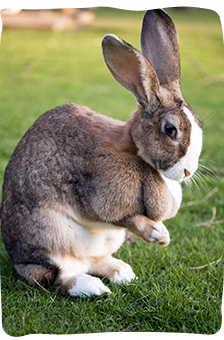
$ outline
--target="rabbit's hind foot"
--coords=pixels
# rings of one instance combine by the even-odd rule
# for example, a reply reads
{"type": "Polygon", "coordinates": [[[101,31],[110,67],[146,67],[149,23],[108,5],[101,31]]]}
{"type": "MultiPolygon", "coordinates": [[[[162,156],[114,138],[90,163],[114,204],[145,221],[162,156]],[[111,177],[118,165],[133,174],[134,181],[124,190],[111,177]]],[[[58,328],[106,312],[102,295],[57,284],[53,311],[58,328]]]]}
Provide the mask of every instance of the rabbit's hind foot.
{"type": "Polygon", "coordinates": [[[135,274],[133,273],[132,268],[121,260],[113,258],[110,254],[106,256],[88,258],[84,259],[77,259],[71,256],[63,257],[58,256],[54,258],[55,263],[60,267],[60,274],[57,281],[56,286],[60,286],[60,289],[73,296],[80,296],[82,297],[95,295],[110,294],[110,290],[103,283],[98,277],[107,277],[112,283],[123,284],[121,283],[128,284],[131,280],[135,278],[135,274]]]}
{"type": "Polygon", "coordinates": [[[100,279],[87,274],[79,274],[81,275],[76,275],[62,280],[62,283],[60,289],[65,292],[72,296],[89,297],[95,295],[97,296],[105,294],[110,294],[111,292],[108,287],[106,287],[100,279]]]}
{"type": "Polygon", "coordinates": [[[91,274],[102,277],[107,277],[112,283],[123,284],[121,283],[127,284],[133,279],[135,278],[135,274],[132,270],[131,266],[122,261],[111,256],[108,256],[100,261],[94,262],[92,262],[91,274]]]}

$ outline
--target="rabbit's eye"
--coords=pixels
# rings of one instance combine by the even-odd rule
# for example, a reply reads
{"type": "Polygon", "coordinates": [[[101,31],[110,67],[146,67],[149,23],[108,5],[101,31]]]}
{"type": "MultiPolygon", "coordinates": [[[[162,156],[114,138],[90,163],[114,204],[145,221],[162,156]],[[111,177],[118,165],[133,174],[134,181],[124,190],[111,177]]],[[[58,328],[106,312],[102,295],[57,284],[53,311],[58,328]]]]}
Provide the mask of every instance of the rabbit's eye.
{"type": "Polygon", "coordinates": [[[175,126],[173,124],[167,123],[166,125],[165,123],[164,129],[166,134],[173,140],[175,140],[177,135],[177,130],[175,126]]]}

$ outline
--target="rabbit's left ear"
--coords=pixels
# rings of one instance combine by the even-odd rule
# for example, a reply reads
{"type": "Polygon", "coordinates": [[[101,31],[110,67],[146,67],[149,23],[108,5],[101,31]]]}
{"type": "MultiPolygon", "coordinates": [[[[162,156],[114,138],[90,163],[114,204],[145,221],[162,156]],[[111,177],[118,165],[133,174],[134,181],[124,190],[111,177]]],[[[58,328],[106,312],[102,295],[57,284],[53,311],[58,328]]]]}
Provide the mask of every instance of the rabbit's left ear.
{"type": "Polygon", "coordinates": [[[102,42],[102,46],[104,59],[111,73],[117,82],[133,94],[137,100],[139,104],[143,107],[151,103],[155,100],[155,95],[159,88],[159,81],[155,71],[148,60],[136,49],[115,35],[109,34],[103,38],[102,42]]]}
{"type": "Polygon", "coordinates": [[[156,72],[160,82],[160,85],[167,87],[175,87],[175,85],[179,88],[180,74],[180,66],[179,51],[178,34],[172,19],[168,16],[166,12],[161,9],[151,10],[147,11],[144,17],[143,21],[141,37],[141,42],[142,52],[146,59],[149,61],[156,72]]]}

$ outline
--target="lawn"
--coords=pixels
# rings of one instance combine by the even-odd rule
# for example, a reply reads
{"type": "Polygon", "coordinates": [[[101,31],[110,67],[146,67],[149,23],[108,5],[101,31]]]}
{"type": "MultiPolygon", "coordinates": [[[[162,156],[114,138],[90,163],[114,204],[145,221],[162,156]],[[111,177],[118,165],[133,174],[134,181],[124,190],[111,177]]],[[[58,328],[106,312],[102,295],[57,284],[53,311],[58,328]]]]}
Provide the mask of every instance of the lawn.
{"type": "MultiPolygon", "coordinates": [[[[138,239],[133,242],[127,242],[115,255],[131,265],[138,278],[127,286],[115,286],[104,280],[113,293],[109,297],[79,298],[74,299],[51,289],[47,291],[29,285],[17,275],[1,241],[0,245],[1,279],[2,320],[4,331],[11,336],[20,336],[33,333],[56,334],[68,334],[110,332],[175,332],[205,334],[214,334],[220,329],[222,320],[221,309],[223,289],[223,278],[224,260],[220,260],[224,253],[224,154],[224,58],[221,23],[217,14],[208,10],[184,11],[168,10],[176,25],[179,33],[182,75],[181,86],[183,95],[202,120],[204,124],[204,142],[202,154],[202,164],[214,170],[217,176],[204,176],[190,188],[184,185],[184,197],[182,206],[176,217],[165,223],[170,232],[171,242],[167,248],[144,243],[138,239]]],[[[140,45],[139,39],[143,12],[124,11],[113,9],[100,8],[95,10],[96,20],[91,26],[73,31],[64,31],[55,33],[45,30],[13,29],[3,28],[0,50],[0,187],[2,186],[4,170],[15,147],[22,136],[39,115],[52,108],[70,101],[87,106],[106,115],[125,121],[136,107],[136,103],[133,97],[113,80],[103,61],[101,50],[101,38],[108,33],[115,33],[139,49],[140,45]]]]}

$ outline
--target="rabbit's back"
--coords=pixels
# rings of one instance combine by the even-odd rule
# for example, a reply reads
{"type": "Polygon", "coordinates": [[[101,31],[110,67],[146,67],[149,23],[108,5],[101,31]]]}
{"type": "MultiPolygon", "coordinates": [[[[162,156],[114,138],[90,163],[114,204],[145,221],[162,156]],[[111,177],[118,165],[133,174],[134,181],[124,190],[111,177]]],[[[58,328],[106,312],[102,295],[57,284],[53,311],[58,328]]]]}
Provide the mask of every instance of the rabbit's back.
{"type": "Polygon", "coordinates": [[[1,214],[3,223],[7,220],[8,226],[15,215],[24,219],[38,206],[43,202],[56,202],[69,205],[79,212],[80,216],[89,220],[113,222],[134,211],[139,212],[143,210],[141,198],[141,171],[142,163],[133,151],[130,142],[131,138],[129,134],[125,135],[124,130],[124,123],[104,116],[85,107],[70,103],[51,110],[40,116],[20,141],[12,156],[6,169],[3,189],[2,210],[1,214]]]}
{"type": "Polygon", "coordinates": [[[63,200],[63,193],[68,196],[68,190],[64,186],[66,182],[69,183],[72,173],[75,177],[75,169],[80,169],[80,173],[87,177],[87,173],[83,174],[86,166],[82,165],[84,159],[91,157],[91,149],[95,143],[94,139],[94,135],[88,132],[87,119],[84,127],[83,124],[84,109],[78,111],[78,106],[73,104],[68,104],[49,111],[38,118],[21,140],[14,152],[6,169],[3,191],[3,211],[8,197],[8,202],[12,202],[13,199],[22,202],[31,209],[37,205],[42,200],[63,200]]]}

